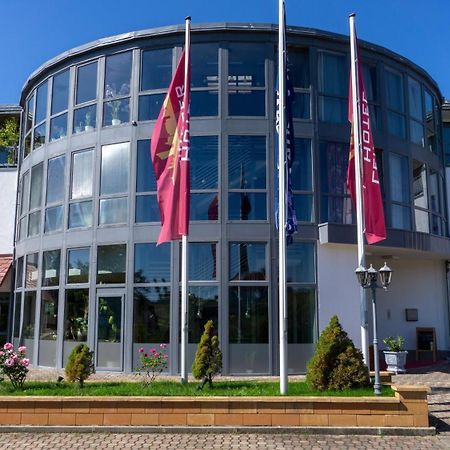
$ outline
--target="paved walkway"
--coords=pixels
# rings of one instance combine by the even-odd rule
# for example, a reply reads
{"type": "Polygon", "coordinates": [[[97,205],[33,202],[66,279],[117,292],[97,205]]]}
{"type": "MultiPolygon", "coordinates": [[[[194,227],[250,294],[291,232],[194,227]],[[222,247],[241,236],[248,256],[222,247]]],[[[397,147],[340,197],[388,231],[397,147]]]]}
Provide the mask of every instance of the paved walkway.
{"type": "MultiPolygon", "coordinates": [[[[429,398],[430,410],[430,424],[437,427],[438,432],[436,436],[419,437],[407,436],[346,436],[283,434],[249,434],[243,433],[221,434],[171,434],[167,433],[149,434],[78,433],[0,433],[0,449],[53,449],[57,450],[98,449],[146,449],[207,450],[211,449],[230,450],[238,449],[247,450],[292,450],[305,449],[316,450],[325,449],[336,450],[347,449],[351,450],[380,449],[413,450],[417,449],[450,450],[450,365],[446,363],[427,368],[413,369],[406,374],[393,377],[394,383],[411,384],[425,384],[432,388],[429,398]]],[[[64,372],[55,370],[31,369],[30,379],[55,380],[64,372]]],[[[99,373],[92,377],[97,380],[136,380],[136,376],[113,373],[99,373]]]]}

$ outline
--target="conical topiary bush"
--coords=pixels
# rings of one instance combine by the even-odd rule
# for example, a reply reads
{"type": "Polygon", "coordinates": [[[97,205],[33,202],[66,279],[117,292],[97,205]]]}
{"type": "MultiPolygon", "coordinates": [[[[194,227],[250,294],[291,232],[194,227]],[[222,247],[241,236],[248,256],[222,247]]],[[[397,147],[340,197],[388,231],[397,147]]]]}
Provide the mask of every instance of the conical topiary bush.
{"type": "Polygon", "coordinates": [[[308,362],[306,380],[310,388],[320,390],[326,390],[330,389],[337,390],[366,386],[370,384],[368,369],[364,364],[362,354],[360,350],[356,349],[352,341],[344,330],[339,322],[338,318],[335,314],[331,319],[329,324],[320,335],[314,355],[308,362]]]}

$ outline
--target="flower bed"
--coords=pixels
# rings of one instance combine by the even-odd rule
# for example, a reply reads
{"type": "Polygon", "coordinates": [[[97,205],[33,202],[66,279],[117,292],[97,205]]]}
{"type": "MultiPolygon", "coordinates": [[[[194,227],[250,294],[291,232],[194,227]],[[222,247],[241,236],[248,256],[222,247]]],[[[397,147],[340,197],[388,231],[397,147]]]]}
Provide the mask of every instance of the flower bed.
{"type": "Polygon", "coordinates": [[[427,386],[393,386],[395,397],[196,397],[5,397],[0,397],[0,425],[98,426],[273,426],[294,427],[298,426],[371,427],[428,427],[427,386]]]}

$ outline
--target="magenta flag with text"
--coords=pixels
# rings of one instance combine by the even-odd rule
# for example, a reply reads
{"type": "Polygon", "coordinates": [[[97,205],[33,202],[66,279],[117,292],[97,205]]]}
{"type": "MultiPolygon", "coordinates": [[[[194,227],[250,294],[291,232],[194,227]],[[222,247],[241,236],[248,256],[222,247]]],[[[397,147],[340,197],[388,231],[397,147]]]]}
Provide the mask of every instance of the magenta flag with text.
{"type": "Polygon", "coordinates": [[[151,156],[157,183],[157,195],[161,219],[161,229],[157,244],[181,239],[183,235],[188,236],[189,226],[190,178],[189,171],[189,116],[190,94],[190,64],[188,67],[185,87],[185,58],[189,59],[189,49],[183,51],[175,73],[154,128],[151,140],[151,156]]]}
{"type": "MultiPolygon", "coordinates": [[[[360,101],[358,106],[359,108],[361,121],[360,125],[360,132],[362,155],[362,181],[361,183],[363,192],[364,230],[368,244],[373,244],[382,240],[386,239],[386,234],[384,212],[374,146],[370,123],[369,110],[369,105],[364,85],[363,74],[358,57],[358,94],[360,101]]],[[[352,126],[352,130],[350,142],[350,149],[347,179],[347,186],[351,196],[354,205],[356,204],[355,161],[354,162],[355,150],[355,145],[353,133],[353,117],[351,79],[350,80],[348,118],[352,126]]]]}

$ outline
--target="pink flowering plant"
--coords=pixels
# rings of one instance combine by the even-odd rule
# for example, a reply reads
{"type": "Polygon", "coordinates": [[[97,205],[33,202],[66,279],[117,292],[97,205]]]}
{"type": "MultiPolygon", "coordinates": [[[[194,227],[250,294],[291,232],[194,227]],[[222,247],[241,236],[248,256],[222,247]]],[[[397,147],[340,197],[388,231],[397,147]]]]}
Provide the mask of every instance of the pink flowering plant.
{"type": "Polygon", "coordinates": [[[137,351],[140,353],[140,366],[134,370],[144,377],[143,381],[145,385],[148,385],[154,381],[163,371],[168,366],[167,344],[162,343],[159,347],[160,347],[158,352],[155,348],[150,348],[148,352],[142,347],[137,351]]]}
{"type": "Polygon", "coordinates": [[[16,352],[14,349],[13,344],[7,342],[0,351],[0,372],[9,378],[14,389],[22,389],[28,372],[29,360],[26,356],[26,346],[19,346],[16,352]]]}

